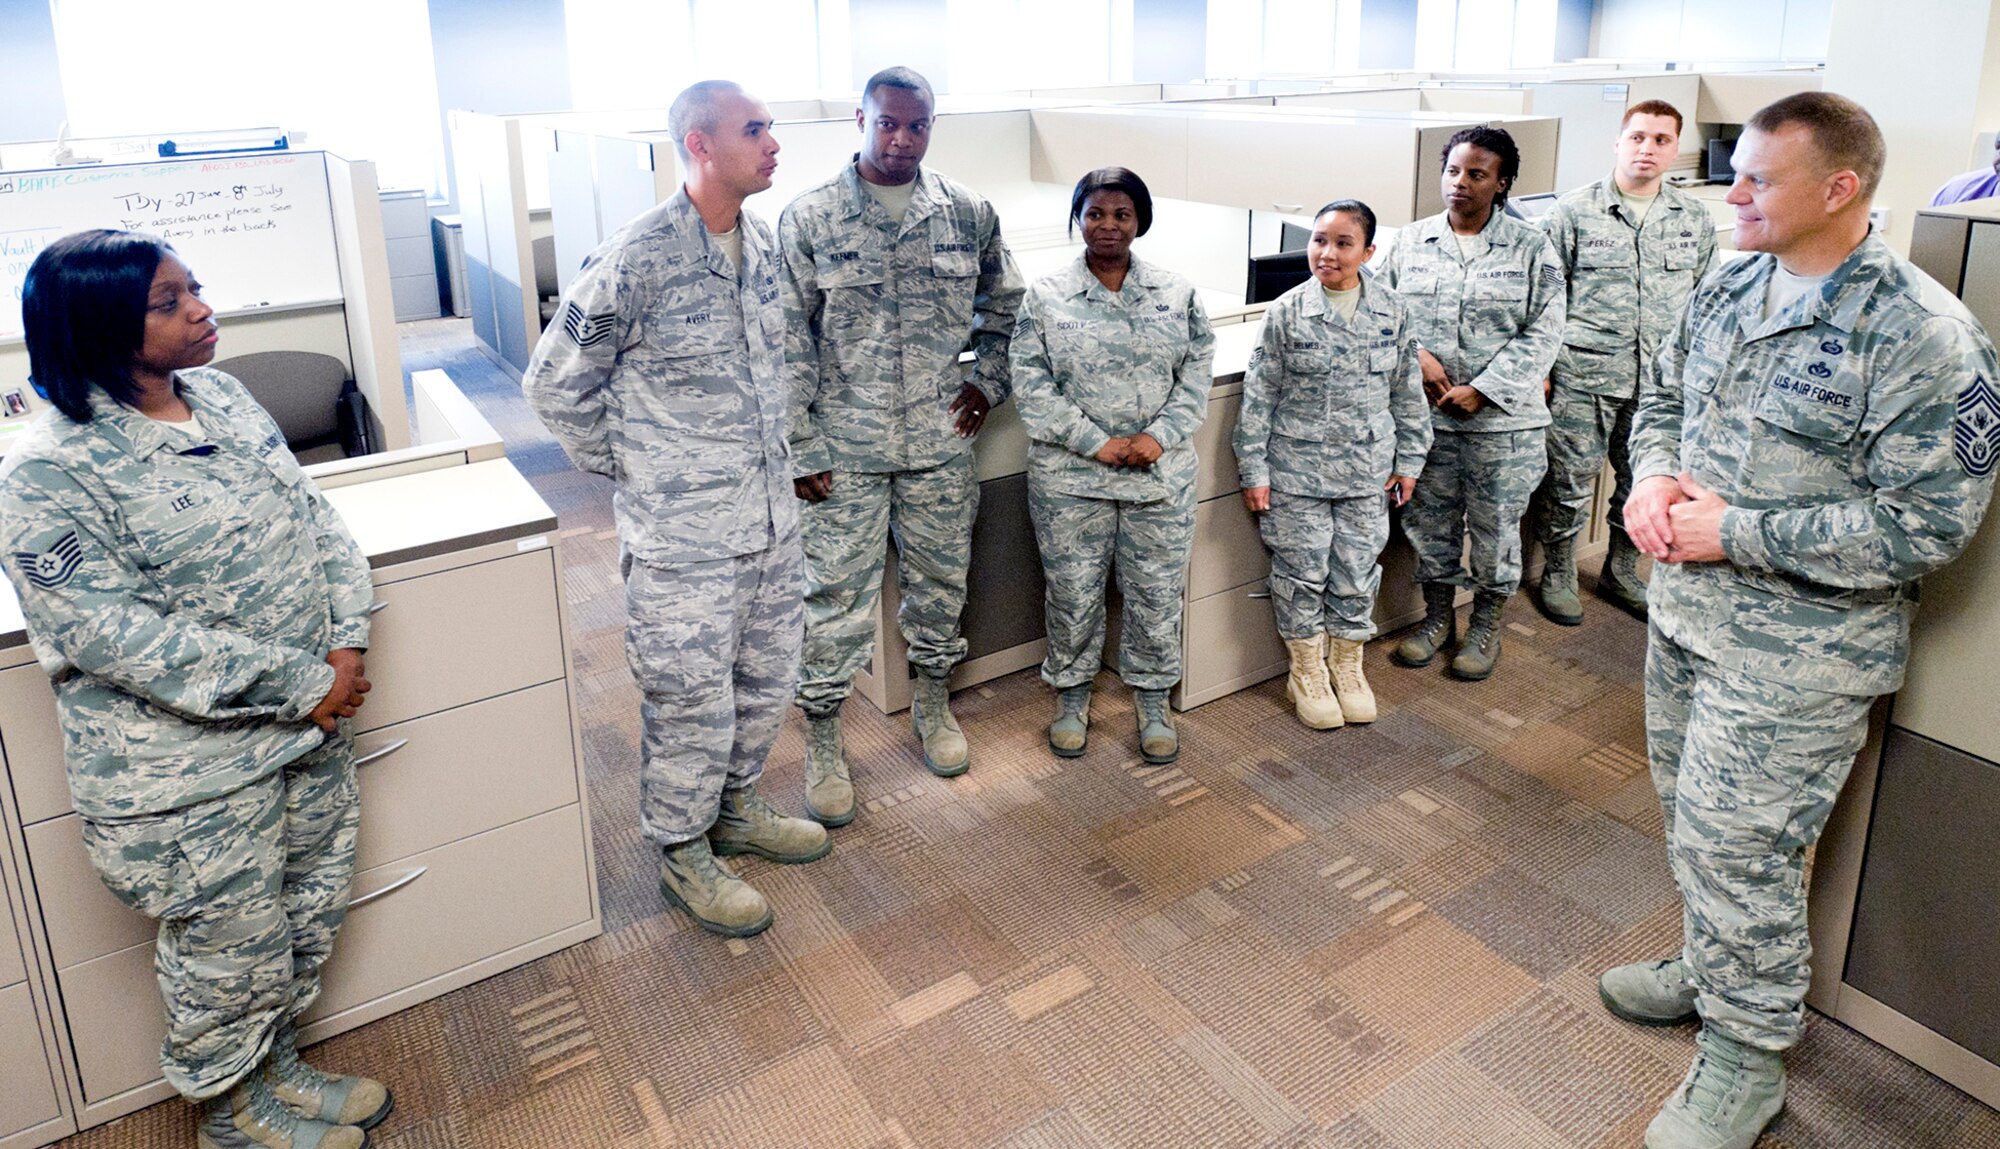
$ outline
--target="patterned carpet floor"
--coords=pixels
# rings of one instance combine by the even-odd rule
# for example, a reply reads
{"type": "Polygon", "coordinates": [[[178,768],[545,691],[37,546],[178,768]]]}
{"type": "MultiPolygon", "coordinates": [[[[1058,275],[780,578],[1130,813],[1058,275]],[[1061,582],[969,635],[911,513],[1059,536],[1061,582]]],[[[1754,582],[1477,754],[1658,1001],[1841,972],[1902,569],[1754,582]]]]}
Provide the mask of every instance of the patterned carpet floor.
{"type": "MultiPolygon", "coordinates": [[[[863,812],[818,864],[740,867],[776,907],[777,923],[761,938],[729,942],[701,933],[655,893],[656,854],[637,833],[637,694],[624,663],[608,484],[575,472],[527,411],[512,373],[475,348],[464,320],[404,325],[406,367],[444,367],[507,438],[510,456],[561,516],[605,936],[325,1042],[314,1060],[389,1080],[398,1108],[373,1137],[377,1149],[727,1146],[778,1149],[1603,1149],[1632,1146],[1693,1055],[1693,1027],[1653,1031],[1617,1022],[1598,1003],[1594,978],[1607,965],[1670,951],[1680,919],[1645,761],[1640,689],[1644,626],[1590,599],[1584,628],[1550,627],[1520,598],[1510,607],[1500,672],[1478,685],[1389,665],[1386,641],[1370,645],[1367,666],[1384,714],[1369,726],[1313,733],[1295,722],[1277,680],[1183,714],[1180,762],[1150,769],[1138,759],[1129,692],[1102,677],[1088,753],[1063,762],[1044,748],[1050,695],[1030,671],[955,696],[975,766],[950,782],[925,773],[904,716],[884,717],[857,698],[843,712],[863,812]]],[[[1842,1026],[1817,1015],[1791,1061],[1789,1106],[1759,1149],[1966,1149],[2000,1146],[2000,1115],[1842,1026]]],[[[193,1111],[172,1101],[64,1142],[79,1149],[191,1145],[193,1111]]],[[[791,811],[802,799],[802,727],[794,712],[769,763],[762,790],[791,811]]]]}

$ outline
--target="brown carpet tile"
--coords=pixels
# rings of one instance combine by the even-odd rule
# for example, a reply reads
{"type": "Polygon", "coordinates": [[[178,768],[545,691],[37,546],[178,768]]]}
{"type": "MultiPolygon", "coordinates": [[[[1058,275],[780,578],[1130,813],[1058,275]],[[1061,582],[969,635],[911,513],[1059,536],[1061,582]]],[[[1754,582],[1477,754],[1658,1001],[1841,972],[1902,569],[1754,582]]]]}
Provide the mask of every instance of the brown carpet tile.
{"type": "MultiPolygon", "coordinates": [[[[1644,626],[1592,600],[1583,628],[1552,627],[1521,602],[1511,607],[1501,672],[1480,685],[1390,666],[1381,641],[1366,656],[1384,715],[1367,727],[1314,733],[1294,722],[1275,681],[1182,715],[1182,760],[1154,769],[1137,759],[1129,694],[1105,676],[1087,755],[1064,762],[1043,747],[1049,695],[1031,671],[959,693],[955,704],[976,756],[971,774],[946,782],[924,772],[904,715],[884,717],[858,699],[843,714],[863,812],[818,864],[740,867],[776,906],[776,926],[748,942],[713,939],[661,903],[636,817],[637,696],[625,665],[608,485],[572,470],[526,409],[512,373],[475,348],[463,320],[403,326],[406,364],[446,369],[508,439],[510,456],[559,513],[606,936],[325,1042],[315,1060],[388,1078],[399,1105],[372,1140],[377,1149],[547,1146],[916,1149],[1605,1149],[1632,1145],[1691,1057],[1693,1029],[1648,1030],[1616,1022],[1597,1003],[1595,976],[1606,965],[1659,953],[1678,942],[1679,914],[1646,765],[1640,695],[1644,626]]],[[[2000,1146],[2000,1115],[1838,1024],[1817,1016],[1791,1062],[1790,1104],[1761,1149],[1970,1149],[2000,1146]]],[[[72,1139],[77,1148],[191,1144],[191,1109],[174,1101],[72,1139]]],[[[770,759],[763,790],[783,807],[799,807],[804,743],[794,714],[770,759]]]]}

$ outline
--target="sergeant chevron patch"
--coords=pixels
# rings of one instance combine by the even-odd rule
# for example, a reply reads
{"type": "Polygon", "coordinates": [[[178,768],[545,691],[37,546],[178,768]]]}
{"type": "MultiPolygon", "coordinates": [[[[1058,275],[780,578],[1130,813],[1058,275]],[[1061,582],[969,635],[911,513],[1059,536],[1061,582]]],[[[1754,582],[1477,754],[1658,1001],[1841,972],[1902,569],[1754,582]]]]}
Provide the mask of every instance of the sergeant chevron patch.
{"type": "Polygon", "coordinates": [[[2000,454],[2000,396],[1984,377],[1975,377],[1974,383],[1961,392],[1957,402],[1953,433],[1956,458],[1965,472],[1976,477],[1984,477],[1992,471],[2000,454]]]}
{"type": "Polygon", "coordinates": [[[563,330],[577,346],[588,348],[611,336],[615,314],[586,315],[574,301],[566,304],[563,313],[563,330]]]}
{"type": "Polygon", "coordinates": [[[46,552],[16,552],[14,557],[25,575],[32,584],[41,589],[56,589],[66,584],[77,570],[83,556],[83,551],[77,532],[71,531],[64,535],[46,552]]]}

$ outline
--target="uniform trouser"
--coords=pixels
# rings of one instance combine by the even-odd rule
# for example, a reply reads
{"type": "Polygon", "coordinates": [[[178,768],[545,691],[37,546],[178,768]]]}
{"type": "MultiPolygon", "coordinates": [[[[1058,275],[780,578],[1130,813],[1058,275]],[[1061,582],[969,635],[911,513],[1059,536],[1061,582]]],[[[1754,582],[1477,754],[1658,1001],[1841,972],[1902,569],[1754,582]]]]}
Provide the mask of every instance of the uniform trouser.
{"type": "Polygon", "coordinates": [[[1580,392],[1556,384],[1549,400],[1552,422],[1547,431],[1547,476],[1533,498],[1537,540],[1544,544],[1575,538],[1588,521],[1597,479],[1608,456],[1615,477],[1608,522],[1622,531],[1622,508],[1633,486],[1628,444],[1637,398],[1617,398],[1580,392]]]}
{"type": "Polygon", "coordinates": [[[83,820],[82,835],[89,857],[104,883],[127,906],[159,922],[154,965],[166,1012],[167,1032],[160,1055],[164,1076],[185,1098],[198,1101],[225,1093],[259,1067],[279,1021],[303,1015],[320,993],[320,973],[347,908],[360,814],[350,738],[342,735],[266,777],[229,794],[164,813],[110,821],[83,820]]]}
{"type": "Polygon", "coordinates": [[[803,573],[798,538],[794,535],[763,550],[726,559],[659,567],[623,557],[628,617],[627,658],[642,694],[641,824],[648,839],[668,847],[704,835],[716,819],[722,791],[752,786],[759,777],[795,686],[803,620],[803,573]]]}
{"type": "Polygon", "coordinates": [[[1147,502],[1078,496],[1050,490],[1030,471],[1029,505],[1045,576],[1045,619],[1049,648],[1041,671],[1044,681],[1059,689],[1091,683],[1099,669],[1106,632],[1106,580],[1114,570],[1123,602],[1118,668],[1123,681],[1136,689],[1165,690],[1181,678],[1181,615],[1194,522],[1195,488],[1192,480],[1163,499],[1147,502]]]}
{"type": "Polygon", "coordinates": [[[979,494],[970,452],[928,470],[875,473],[836,471],[830,498],[803,508],[807,587],[806,627],[797,701],[810,717],[835,714],[851,690],[854,676],[872,657],[874,609],[879,598],[887,542],[892,537],[897,545],[900,597],[898,624],[909,648],[909,661],[929,675],[943,678],[965,655],[967,646],[958,629],[965,600],[972,530],[979,494]]]}
{"type": "Polygon", "coordinates": [[[1810,981],[1804,851],[1818,839],[1865,736],[1871,698],[1822,692],[1751,677],[1694,654],[1666,638],[1656,627],[1651,631],[1644,677],[1650,770],[1662,803],[1670,861],[1684,900],[1684,953],[1698,990],[1697,1007],[1705,1024],[1740,1042],[1775,1051],[1795,1044],[1803,1032],[1803,1001],[1810,981]]]}
{"type": "Polygon", "coordinates": [[[1477,591],[1507,597],[1518,588],[1522,565],[1520,521],[1547,466],[1544,430],[1539,428],[1519,431],[1469,432],[1438,430],[1402,523],[1417,555],[1416,580],[1471,586],[1477,591]],[[1469,581],[1460,558],[1469,533],[1471,574],[1469,581]]]}
{"type": "Polygon", "coordinates": [[[1271,554],[1270,589],[1280,636],[1288,641],[1324,634],[1363,642],[1376,634],[1372,616],[1381,577],[1379,558],[1390,534],[1387,501],[1382,494],[1334,499],[1294,495],[1272,489],[1269,509],[1260,518],[1260,533],[1271,554]]]}

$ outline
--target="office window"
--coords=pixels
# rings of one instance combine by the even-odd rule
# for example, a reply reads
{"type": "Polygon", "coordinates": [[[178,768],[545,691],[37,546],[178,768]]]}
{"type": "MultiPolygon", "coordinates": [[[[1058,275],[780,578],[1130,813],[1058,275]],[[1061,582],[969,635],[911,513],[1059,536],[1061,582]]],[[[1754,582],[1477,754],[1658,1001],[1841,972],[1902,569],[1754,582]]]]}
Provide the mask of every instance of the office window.
{"type": "Polygon", "coordinates": [[[442,189],[443,144],[426,0],[349,0],[337,7],[252,0],[210,0],[177,15],[139,0],[56,0],[52,11],[64,93],[73,136],[152,135],[274,125],[308,133],[304,146],[376,162],[382,186],[442,189]]]}
{"type": "Polygon", "coordinates": [[[1337,27],[1336,3],[1332,0],[1263,0],[1263,71],[1267,74],[1324,74],[1333,70],[1337,27]]]}
{"type": "MultiPolygon", "coordinates": [[[[679,90],[700,79],[731,79],[766,100],[816,97],[822,91],[821,24],[822,0],[569,0],[564,5],[573,105],[577,109],[664,108],[679,90]]],[[[845,0],[838,4],[839,31],[845,36],[845,0]]]]}
{"type": "Polygon", "coordinates": [[[955,94],[1103,84],[1112,80],[1112,4],[1107,0],[946,0],[946,30],[949,90],[955,94]]]}
{"type": "Polygon", "coordinates": [[[1455,71],[1504,71],[1512,68],[1544,66],[1553,62],[1558,22],[1558,0],[1419,0],[1415,65],[1419,70],[1455,71]]]}

